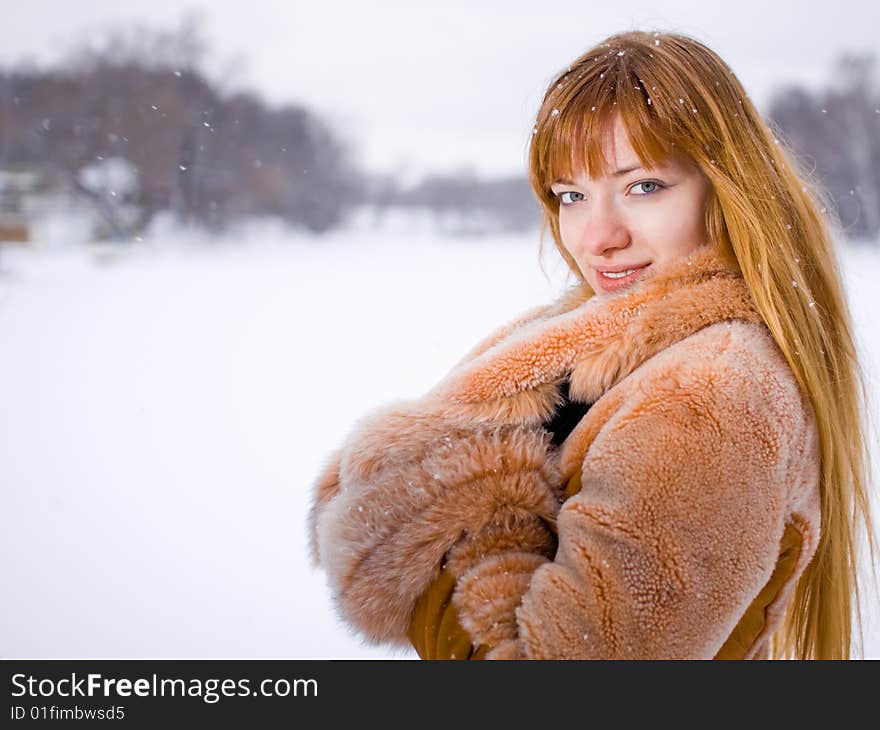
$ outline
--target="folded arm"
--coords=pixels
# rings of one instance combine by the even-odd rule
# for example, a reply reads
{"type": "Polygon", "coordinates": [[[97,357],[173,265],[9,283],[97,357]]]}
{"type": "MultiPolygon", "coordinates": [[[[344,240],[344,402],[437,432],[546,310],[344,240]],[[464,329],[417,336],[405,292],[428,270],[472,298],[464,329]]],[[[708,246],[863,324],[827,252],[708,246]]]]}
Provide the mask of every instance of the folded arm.
{"type": "Polygon", "coordinates": [[[343,447],[332,458],[318,482],[310,518],[310,536],[313,558],[326,570],[337,607],[345,619],[372,640],[405,643],[416,601],[439,575],[442,566],[456,578],[479,561],[491,563],[494,555],[514,552],[549,560],[556,548],[554,525],[559,506],[558,469],[547,435],[542,429],[510,426],[462,428],[419,410],[417,403],[389,407],[362,421],[343,447]]]}

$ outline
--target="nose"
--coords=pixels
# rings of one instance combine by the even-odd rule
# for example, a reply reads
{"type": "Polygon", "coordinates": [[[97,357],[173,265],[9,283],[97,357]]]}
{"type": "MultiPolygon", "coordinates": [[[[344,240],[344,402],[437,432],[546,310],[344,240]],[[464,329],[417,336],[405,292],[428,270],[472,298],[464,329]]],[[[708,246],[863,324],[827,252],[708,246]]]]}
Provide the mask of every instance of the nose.
{"type": "Polygon", "coordinates": [[[624,248],[629,245],[631,239],[630,232],[615,207],[613,202],[608,200],[602,201],[597,198],[581,233],[580,247],[593,260],[600,260],[616,249],[624,248]]]}

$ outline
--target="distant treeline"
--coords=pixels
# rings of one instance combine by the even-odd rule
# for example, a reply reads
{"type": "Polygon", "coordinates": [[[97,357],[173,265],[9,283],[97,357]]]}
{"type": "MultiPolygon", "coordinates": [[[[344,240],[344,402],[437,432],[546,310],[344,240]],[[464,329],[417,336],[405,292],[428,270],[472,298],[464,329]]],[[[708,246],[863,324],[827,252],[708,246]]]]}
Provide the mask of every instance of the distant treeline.
{"type": "Polygon", "coordinates": [[[170,33],[115,34],[98,48],[82,49],[60,68],[49,70],[16,70],[4,74],[0,83],[0,166],[36,165],[69,190],[93,197],[117,226],[141,228],[159,211],[170,210],[184,220],[196,220],[217,228],[244,215],[275,214],[319,232],[334,226],[356,193],[354,175],[343,146],[317,116],[299,105],[271,108],[257,95],[248,93],[222,94],[197,68],[202,47],[192,26],[170,33]],[[119,170],[119,160],[129,164],[133,179],[119,170]]]}
{"type": "Polygon", "coordinates": [[[813,91],[793,86],[781,89],[773,97],[769,106],[769,117],[794,149],[801,164],[829,196],[845,233],[852,238],[877,238],[880,234],[880,85],[877,77],[875,57],[846,55],[837,60],[832,77],[834,81],[825,88],[813,91]]]}
{"type": "MultiPolygon", "coordinates": [[[[489,180],[465,173],[428,176],[417,185],[403,188],[393,176],[374,177],[356,168],[350,148],[321,117],[299,105],[272,107],[254,93],[225,93],[200,70],[205,49],[196,27],[186,23],[176,32],[135,29],[111,33],[103,42],[83,47],[56,69],[16,68],[0,75],[0,169],[33,169],[44,173],[53,188],[91,200],[104,218],[109,235],[124,239],[143,229],[159,211],[170,211],[178,218],[218,229],[245,216],[274,215],[319,233],[336,227],[355,206],[372,206],[378,211],[394,208],[416,208],[477,219],[481,230],[520,230],[537,226],[540,212],[524,176],[489,180]]],[[[829,193],[848,235],[877,237],[880,227],[880,99],[872,58],[841,58],[833,87],[817,92],[791,87],[777,93],[768,114],[829,193]]]]}

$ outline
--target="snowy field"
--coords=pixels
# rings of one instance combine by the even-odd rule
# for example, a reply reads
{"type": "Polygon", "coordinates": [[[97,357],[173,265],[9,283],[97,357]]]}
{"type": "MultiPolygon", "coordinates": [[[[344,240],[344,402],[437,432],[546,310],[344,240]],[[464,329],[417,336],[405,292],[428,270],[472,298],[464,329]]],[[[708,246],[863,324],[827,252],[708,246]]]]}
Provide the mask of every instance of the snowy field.
{"type": "MultiPolygon", "coordinates": [[[[354,420],[382,402],[421,395],[486,333],[525,309],[553,299],[565,284],[564,267],[548,243],[543,275],[537,256],[537,235],[482,239],[439,237],[425,229],[391,225],[382,231],[354,230],[317,240],[271,227],[251,227],[234,240],[212,242],[170,233],[124,249],[72,246],[0,247],[0,522],[0,572],[4,596],[0,610],[0,657],[294,658],[412,658],[415,653],[365,646],[336,619],[321,573],[310,569],[304,525],[311,485],[326,455],[341,442],[354,420]]],[[[873,392],[880,383],[879,254],[863,247],[846,247],[841,255],[873,392]]],[[[880,603],[875,592],[867,595],[866,657],[880,658],[880,603]]]]}

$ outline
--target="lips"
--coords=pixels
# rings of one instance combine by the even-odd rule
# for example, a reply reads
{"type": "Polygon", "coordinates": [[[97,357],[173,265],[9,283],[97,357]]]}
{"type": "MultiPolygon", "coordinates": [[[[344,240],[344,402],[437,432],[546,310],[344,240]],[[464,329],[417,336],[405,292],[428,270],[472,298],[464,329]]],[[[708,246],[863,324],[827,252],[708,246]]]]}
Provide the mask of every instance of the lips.
{"type": "Polygon", "coordinates": [[[647,264],[638,268],[634,267],[620,267],[616,270],[608,270],[612,273],[617,273],[634,268],[637,269],[630,275],[618,278],[609,278],[605,276],[602,271],[596,270],[598,283],[603,292],[612,292],[628,286],[638,279],[641,275],[651,264],[647,264]]]}

